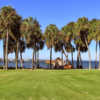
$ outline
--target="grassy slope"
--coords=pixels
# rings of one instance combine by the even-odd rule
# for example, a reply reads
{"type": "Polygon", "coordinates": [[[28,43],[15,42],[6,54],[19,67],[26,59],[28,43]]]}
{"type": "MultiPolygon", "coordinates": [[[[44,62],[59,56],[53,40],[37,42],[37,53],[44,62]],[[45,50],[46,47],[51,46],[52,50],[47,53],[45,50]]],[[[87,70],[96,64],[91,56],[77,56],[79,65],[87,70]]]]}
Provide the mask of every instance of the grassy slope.
{"type": "Polygon", "coordinates": [[[80,70],[66,70],[58,71],[40,70],[33,71],[29,70],[24,70],[20,71],[20,70],[18,71],[0,71],[0,100],[100,100],[100,71],[94,70],[96,71],[80,70]]]}

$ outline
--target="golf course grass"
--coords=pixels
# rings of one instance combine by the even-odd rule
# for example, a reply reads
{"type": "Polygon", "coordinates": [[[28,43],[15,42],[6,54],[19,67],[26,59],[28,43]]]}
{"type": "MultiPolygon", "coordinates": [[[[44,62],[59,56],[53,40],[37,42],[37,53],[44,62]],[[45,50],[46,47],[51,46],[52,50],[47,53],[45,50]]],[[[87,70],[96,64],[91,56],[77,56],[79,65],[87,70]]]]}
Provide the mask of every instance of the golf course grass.
{"type": "Polygon", "coordinates": [[[94,70],[90,71],[86,70],[16,70],[11,70],[5,71],[1,70],[0,73],[0,100],[100,100],[100,71],[98,70],[94,70]]]}

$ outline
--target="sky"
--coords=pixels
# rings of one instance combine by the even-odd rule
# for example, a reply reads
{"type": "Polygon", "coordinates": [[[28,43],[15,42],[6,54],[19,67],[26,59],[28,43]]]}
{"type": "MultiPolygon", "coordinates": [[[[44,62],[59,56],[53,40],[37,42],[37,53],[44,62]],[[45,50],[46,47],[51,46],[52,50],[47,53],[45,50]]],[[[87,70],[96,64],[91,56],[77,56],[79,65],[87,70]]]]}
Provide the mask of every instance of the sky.
{"type": "MultiPolygon", "coordinates": [[[[34,18],[36,18],[39,22],[41,26],[42,31],[44,32],[47,25],[52,24],[56,24],[59,29],[60,29],[65,25],[72,21],[76,22],[79,17],[83,17],[84,16],[89,18],[89,20],[95,18],[99,19],[100,17],[100,0],[0,0],[0,8],[4,7],[2,6],[7,6],[9,5],[16,9],[17,13],[22,16],[23,19],[32,16],[34,18]]],[[[49,59],[49,51],[46,46],[45,46],[43,50],[40,51],[40,59],[49,59]]],[[[95,41],[92,41],[90,46],[89,46],[90,48],[92,60],[95,60],[95,41]]],[[[32,57],[32,50],[30,49],[26,49],[25,53],[23,53],[23,58],[26,59],[31,59],[32,57]]],[[[2,47],[3,45],[2,41],[0,41],[0,58],[4,57],[3,56],[3,49],[2,47]]],[[[55,59],[57,57],[61,57],[61,53],[59,52],[55,53],[53,49],[53,59],[55,59]]],[[[84,60],[88,60],[88,53],[82,53],[82,59],[84,60]]],[[[15,57],[14,52],[13,54],[9,54],[9,58],[12,59],[15,57]]],[[[77,50],[74,54],[74,60],[78,59],[77,58],[77,50]]],[[[71,55],[70,52],[68,58],[71,59],[71,55]]]]}

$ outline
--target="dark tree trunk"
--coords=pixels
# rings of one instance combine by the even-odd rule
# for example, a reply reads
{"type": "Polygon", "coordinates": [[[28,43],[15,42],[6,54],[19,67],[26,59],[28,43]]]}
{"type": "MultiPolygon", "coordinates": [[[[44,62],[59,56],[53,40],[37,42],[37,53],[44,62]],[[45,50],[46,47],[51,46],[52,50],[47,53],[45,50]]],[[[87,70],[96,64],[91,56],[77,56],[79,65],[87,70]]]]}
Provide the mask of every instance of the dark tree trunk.
{"type": "Polygon", "coordinates": [[[5,68],[7,71],[8,67],[8,39],[9,33],[9,29],[7,29],[6,40],[6,49],[5,62],[5,68]]]}
{"type": "Polygon", "coordinates": [[[81,54],[80,52],[80,69],[83,69],[82,59],[81,54]]]}
{"type": "Polygon", "coordinates": [[[33,48],[32,59],[32,69],[34,69],[34,50],[33,48]]]}
{"type": "Polygon", "coordinates": [[[24,69],[23,63],[22,52],[20,52],[20,60],[21,68],[24,69]]]}
{"type": "Polygon", "coordinates": [[[51,44],[50,53],[50,69],[52,69],[52,46],[51,44]]]}
{"type": "Polygon", "coordinates": [[[17,40],[16,49],[16,53],[15,51],[16,55],[16,71],[18,68],[18,59],[19,47],[19,42],[17,40]]]}
{"type": "Polygon", "coordinates": [[[36,70],[36,63],[37,65],[36,59],[37,61],[36,53],[36,49],[35,51],[35,56],[34,54],[35,60],[34,61],[35,67],[34,67],[36,70]]]}
{"type": "Polygon", "coordinates": [[[73,57],[73,51],[71,52],[72,60],[72,67],[74,70],[74,66],[73,57]]]}
{"type": "Polygon", "coordinates": [[[38,63],[38,50],[36,53],[36,66],[38,63]]]}
{"type": "Polygon", "coordinates": [[[99,64],[98,68],[100,71],[100,40],[99,43],[99,64]]]}
{"type": "Polygon", "coordinates": [[[77,59],[77,69],[81,68],[79,66],[79,62],[80,52],[80,48],[78,48],[77,59]]]}
{"type": "Polygon", "coordinates": [[[3,57],[4,67],[5,65],[5,50],[6,42],[4,37],[3,42],[3,57]]]}
{"type": "Polygon", "coordinates": [[[35,41],[35,45],[34,54],[34,64],[35,66],[34,65],[35,70],[37,66],[36,63],[37,65],[36,59],[37,61],[36,52],[37,54],[36,49],[36,43],[35,41]]]}
{"type": "Polygon", "coordinates": [[[39,50],[37,53],[37,66],[40,67],[39,62],[39,50]]]}
{"type": "Polygon", "coordinates": [[[63,49],[61,53],[62,59],[62,67],[63,65],[63,49]]]}
{"type": "Polygon", "coordinates": [[[97,67],[97,40],[96,42],[96,53],[95,64],[95,70],[97,67]]]}

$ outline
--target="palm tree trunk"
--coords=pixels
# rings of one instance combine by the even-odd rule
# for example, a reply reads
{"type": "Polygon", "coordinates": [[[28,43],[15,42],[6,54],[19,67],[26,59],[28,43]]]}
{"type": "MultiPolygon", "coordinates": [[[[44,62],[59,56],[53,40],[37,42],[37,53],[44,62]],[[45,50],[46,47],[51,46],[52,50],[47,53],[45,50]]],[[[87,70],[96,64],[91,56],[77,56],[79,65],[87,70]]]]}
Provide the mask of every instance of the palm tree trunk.
{"type": "Polygon", "coordinates": [[[51,44],[50,53],[50,69],[52,69],[52,46],[51,44]]]}
{"type": "Polygon", "coordinates": [[[67,56],[63,48],[63,54],[65,55],[66,59],[66,64],[68,61],[68,54],[67,56]]]}
{"type": "Polygon", "coordinates": [[[97,67],[97,40],[96,42],[96,53],[95,64],[95,70],[97,67]]]}
{"type": "Polygon", "coordinates": [[[32,59],[32,69],[34,69],[34,50],[33,48],[32,59]]]}
{"type": "Polygon", "coordinates": [[[6,49],[5,62],[5,68],[7,71],[8,67],[8,40],[9,36],[8,38],[9,34],[9,29],[7,29],[6,40],[6,49]]]}
{"type": "Polygon", "coordinates": [[[5,65],[5,43],[6,45],[5,41],[6,42],[4,37],[3,42],[3,57],[4,67],[5,65]]]}
{"type": "Polygon", "coordinates": [[[35,61],[34,59],[35,67],[36,70],[36,63],[37,65],[36,61],[37,57],[36,56],[36,49],[35,51],[35,61]]]}
{"type": "Polygon", "coordinates": [[[38,50],[36,53],[36,66],[38,63],[38,50]]]}
{"type": "Polygon", "coordinates": [[[34,69],[36,69],[36,49],[34,52],[34,69]]]}
{"type": "Polygon", "coordinates": [[[61,53],[62,57],[62,67],[63,65],[63,49],[61,53]]]}
{"type": "Polygon", "coordinates": [[[80,52],[80,48],[78,48],[77,59],[77,69],[79,69],[79,60],[80,52]]]}
{"type": "Polygon", "coordinates": [[[18,55],[19,49],[18,51],[19,47],[19,42],[17,40],[17,42],[16,46],[17,44],[16,49],[16,53],[15,51],[16,55],[16,71],[18,68],[18,55]]]}
{"type": "Polygon", "coordinates": [[[74,66],[73,57],[73,51],[71,52],[72,60],[72,67],[74,70],[74,66]]]}
{"type": "Polygon", "coordinates": [[[91,64],[91,58],[90,49],[88,47],[88,51],[89,61],[89,70],[93,69],[90,67],[92,67],[91,64]]]}
{"type": "Polygon", "coordinates": [[[81,54],[80,52],[80,69],[83,69],[82,59],[81,54]]]}
{"type": "Polygon", "coordinates": [[[91,64],[91,55],[90,50],[88,46],[87,40],[85,38],[86,45],[88,49],[88,53],[89,59],[89,70],[93,69],[90,67],[92,67],[91,64]]]}
{"type": "Polygon", "coordinates": [[[22,52],[20,52],[20,60],[21,68],[24,69],[22,56],[22,52]]]}
{"type": "Polygon", "coordinates": [[[99,64],[98,68],[100,71],[100,40],[99,43],[99,64]]]}
{"type": "Polygon", "coordinates": [[[39,50],[37,53],[37,64],[39,68],[39,50]]]}

